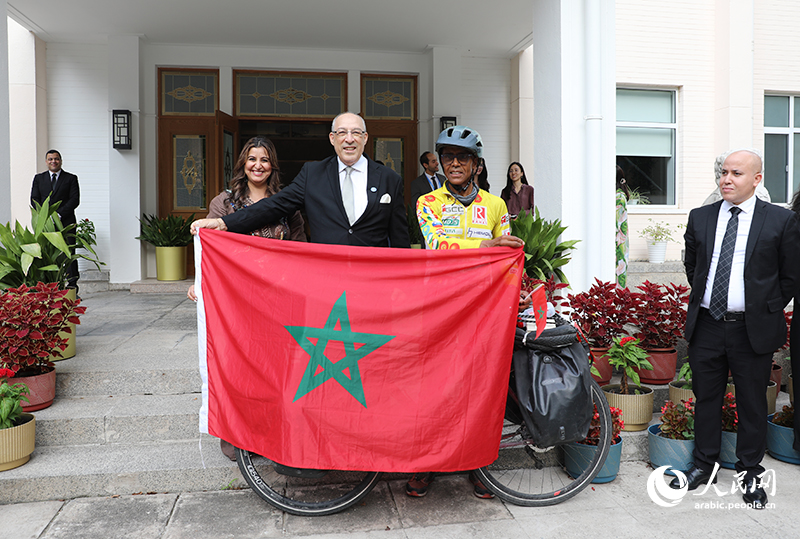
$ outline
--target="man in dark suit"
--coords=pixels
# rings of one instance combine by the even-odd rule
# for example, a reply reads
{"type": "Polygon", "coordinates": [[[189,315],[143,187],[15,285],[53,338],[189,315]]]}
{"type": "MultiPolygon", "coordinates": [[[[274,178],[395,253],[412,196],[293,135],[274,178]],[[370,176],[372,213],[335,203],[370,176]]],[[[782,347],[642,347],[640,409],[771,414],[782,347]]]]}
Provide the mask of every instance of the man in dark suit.
{"type": "MultiPolygon", "coordinates": [[[[419,160],[424,172],[419,176],[413,180],[410,187],[412,208],[416,208],[416,202],[419,197],[443,186],[445,178],[441,175],[437,173],[439,169],[439,163],[436,154],[432,152],[426,151],[421,155],[419,160]]],[[[417,222],[417,230],[419,230],[419,235],[421,238],[421,231],[417,222]]],[[[423,240],[421,244],[424,249],[426,245],[423,240]]]]}
{"type": "MultiPolygon", "coordinates": [[[[758,476],[765,471],[761,464],[766,445],[766,388],[769,380],[772,354],[786,342],[786,326],[783,310],[800,285],[800,230],[797,217],[793,212],[757,199],[754,192],[762,177],[762,160],[756,151],[742,150],[730,153],[723,164],[720,188],[723,200],[691,211],[685,235],[685,269],[692,288],[688,307],[685,335],[689,343],[689,360],[693,374],[693,388],[696,398],[694,466],[687,474],[688,488],[692,490],[712,479],[721,444],[721,410],[729,368],[735,382],[738,415],[737,458],[736,469],[745,502],[760,510],[768,501],[758,476]]],[[[680,482],[676,477],[670,485],[679,489],[680,482]]]]}
{"type": "Polygon", "coordinates": [[[247,232],[277,221],[301,208],[305,208],[310,230],[311,241],[316,243],[360,246],[409,247],[408,227],[403,194],[403,182],[399,175],[390,169],[366,158],[363,153],[368,137],[363,119],[354,113],[342,113],[334,119],[329,139],[337,154],[318,162],[307,162],[292,183],[281,191],[248,207],[219,219],[201,219],[191,224],[193,233],[198,228],[208,228],[241,232],[247,232]]]}
{"type": "MultiPolygon", "coordinates": [[[[62,161],[61,153],[51,148],[46,154],[46,160],[49,171],[40,173],[34,176],[31,194],[31,203],[36,202],[42,204],[49,195],[51,203],[60,202],[57,212],[63,225],[67,226],[76,223],[75,210],[80,202],[80,192],[77,176],[61,169],[62,161]]],[[[77,281],[79,276],[77,261],[73,261],[67,271],[68,286],[77,289],[77,281]]],[[[74,234],[67,234],[65,238],[68,244],[74,243],[74,234]]]]}

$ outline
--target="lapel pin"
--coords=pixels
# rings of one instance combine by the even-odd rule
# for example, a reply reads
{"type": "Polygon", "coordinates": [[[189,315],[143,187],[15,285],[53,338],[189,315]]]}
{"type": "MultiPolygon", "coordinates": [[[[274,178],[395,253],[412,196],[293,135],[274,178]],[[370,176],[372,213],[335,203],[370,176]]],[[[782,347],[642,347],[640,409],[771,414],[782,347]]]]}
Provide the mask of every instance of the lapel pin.
{"type": "Polygon", "coordinates": [[[375,192],[377,192],[377,188],[373,186],[373,187],[370,188],[370,191],[374,193],[375,192]]]}

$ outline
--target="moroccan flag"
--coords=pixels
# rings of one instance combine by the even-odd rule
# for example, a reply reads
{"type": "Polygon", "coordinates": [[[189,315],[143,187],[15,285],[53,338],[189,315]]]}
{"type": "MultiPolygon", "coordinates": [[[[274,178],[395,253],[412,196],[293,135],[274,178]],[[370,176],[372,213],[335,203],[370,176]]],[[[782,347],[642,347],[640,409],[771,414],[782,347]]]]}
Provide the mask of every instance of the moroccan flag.
{"type": "Polygon", "coordinates": [[[195,240],[199,348],[203,398],[199,429],[282,464],[302,468],[408,472],[465,470],[487,465],[497,458],[506,397],[524,253],[521,249],[500,248],[438,251],[340,246],[281,241],[202,229],[195,240]]]}
{"type": "Polygon", "coordinates": [[[532,301],[531,306],[534,312],[536,327],[536,337],[537,339],[545,328],[547,320],[547,301],[546,292],[543,285],[538,285],[531,293],[531,297],[532,301]]]}

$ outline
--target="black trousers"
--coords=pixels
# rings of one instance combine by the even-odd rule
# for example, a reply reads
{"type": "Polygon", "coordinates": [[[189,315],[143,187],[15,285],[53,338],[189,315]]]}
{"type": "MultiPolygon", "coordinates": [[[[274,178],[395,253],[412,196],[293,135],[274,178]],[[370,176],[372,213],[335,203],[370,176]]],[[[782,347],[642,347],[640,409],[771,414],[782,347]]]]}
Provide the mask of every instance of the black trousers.
{"type": "Polygon", "coordinates": [[[737,456],[736,471],[747,473],[747,478],[756,476],[764,471],[761,461],[766,451],[767,415],[766,389],[770,377],[772,354],[757,354],[750,344],[744,320],[727,322],[714,320],[706,309],[701,309],[689,348],[689,358],[693,379],[693,390],[696,396],[695,419],[695,466],[710,472],[718,460],[721,443],[721,422],[722,408],[729,368],[734,379],[738,415],[737,456]]]}

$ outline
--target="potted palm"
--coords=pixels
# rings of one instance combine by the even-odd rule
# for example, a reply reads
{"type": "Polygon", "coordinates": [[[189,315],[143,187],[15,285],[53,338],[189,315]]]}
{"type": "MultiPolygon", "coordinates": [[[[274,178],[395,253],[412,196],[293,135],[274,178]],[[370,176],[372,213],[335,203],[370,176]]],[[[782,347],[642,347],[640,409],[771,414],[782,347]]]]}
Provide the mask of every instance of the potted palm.
{"type": "MultiPolygon", "coordinates": [[[[577,477],[584,472],[591,462],[599,442],[600,432],[599,414],[595,405],[594,412],[586,439],[563,445],[566,471],[573,477],[577,477]]],[[[622,445],[623,441],[620,434],[624,427],[624,422],[622,418],[622,410],[610,406],[612,421],[612,444],[605,462],[592,483],[606,483],[612,481],[617,477],[621,461],[622,445]]]]}
{"type": "Polygon", "coordinates": [[[639,236],[645,238],[648,248],[648,261],[651,263],[663,263],[665,258],[667,243],[670,241],[676,241],[672,237],[672,231],[668,224],[647,219],[651,223],[639,232],[639,236]]]}
{"type": "Polygon", "coordinates": [[[27,411],[33,411],[50,406],[55,396],[55,368],[50,359],[51,353],[60,353],[66,349],[68,339],[62,335],[69,330],[68,323],[80,324],[78,316],[86,311],[79,305],[80,299],[72,300],[67,295],[67,291],[59,288],[57,283],[39,283],[33,287],[23,285],[3,291],[0,295],[0,368],[11,370],[30,391],[30,402],[22,407],[27,411]]]}
{"type": "Polygon", "coordinates": [[[647,354],[639,345],[638,339],[628,336],[615,339],[608,352],[609,363],[620,370],[620,384],[606,385],[602,388],[610,405],[622,409],[626,419],[624,430],[629,431],[637,431],[644,430],[652,419],[653,409],[653,390],[640,385],[640,380],[637,370],[653,368],[647,359],[647,354]],[[629,377],[633,384],[628,384],[629,377]]]}
{"type": "Polygon", "coordinates": [[[663,385],[673,380],[676,372],[677,356],[676,346],[679,338],[683,336],[689,292],[688,287],[672,283],[663,285],[646,281],[636,288],[641,291],[634,294],[634,322],[638,328],[635,336],[640,339],[642,348],[648,351],[650,363],[654,366],[652,371],[640,372],[643,383],[663,385]]]}
{"type": "Polygon", "coordinates": [[[618,287],[615,282],[604,282],[597,279],[588,291],[568,296],[564,306],[570,307],[570,317],[586,338],[592,353],[594,370],[593,376],[599,385],[606,385],[610,380],[613,372],[607,356],[608,350],[616,338],[626,335],[624,327],[631,320],[634,298],[629,289],[618,287]]]}
{"type": "Polygon", "coordinates": [[[144,215],[140,222],[140,235],[136,239],[152,244],[156,249],[157,280],[165,281],[182,280],[186,278],[186,248],[192,241],[192,236],[190,230],[191,223],[194,219],[194,213],[188,219],[178,216],[171,215],[160,219],[155,215],[144,215]]]}
{"type": "Polygon", "coordinates": [[[668,400],[661,409],[660,424],[652,425],[648,428],[649,458],[653,467],[669,466],[673,469],[685,472],[690,468],[693,462],[694,440],[695,436],[694,427],[694,403],[692,399],[678,401],[668,400]]]}
{"type": "Polygon", "coordinates": [[[548,221],[540,217],[537,207],[533,214],[523,210],[515,220],[511,221],[511,233],[524,241],[525,263],[525,272],[530,278],[546,281],[552,276],[562,283],[569,283],[562,269],[570,260],[570,251],[574,249],[579,240],[559,241],[561,234],[568,228],[561,225],[561,220],[548,221]]]}
{"type": "Polygon", "coordinates": [[[15,373],[11,369],[1,368],[0,373],[0,471],[8,470],[25,464],[30,458],[35,446],[35,419],[32,414],[23,412],[22,401],[29,401],[26,396],[29,392],[28,388],[22,383],[9,383],[9,379],[14,377],[15,373]]]}

